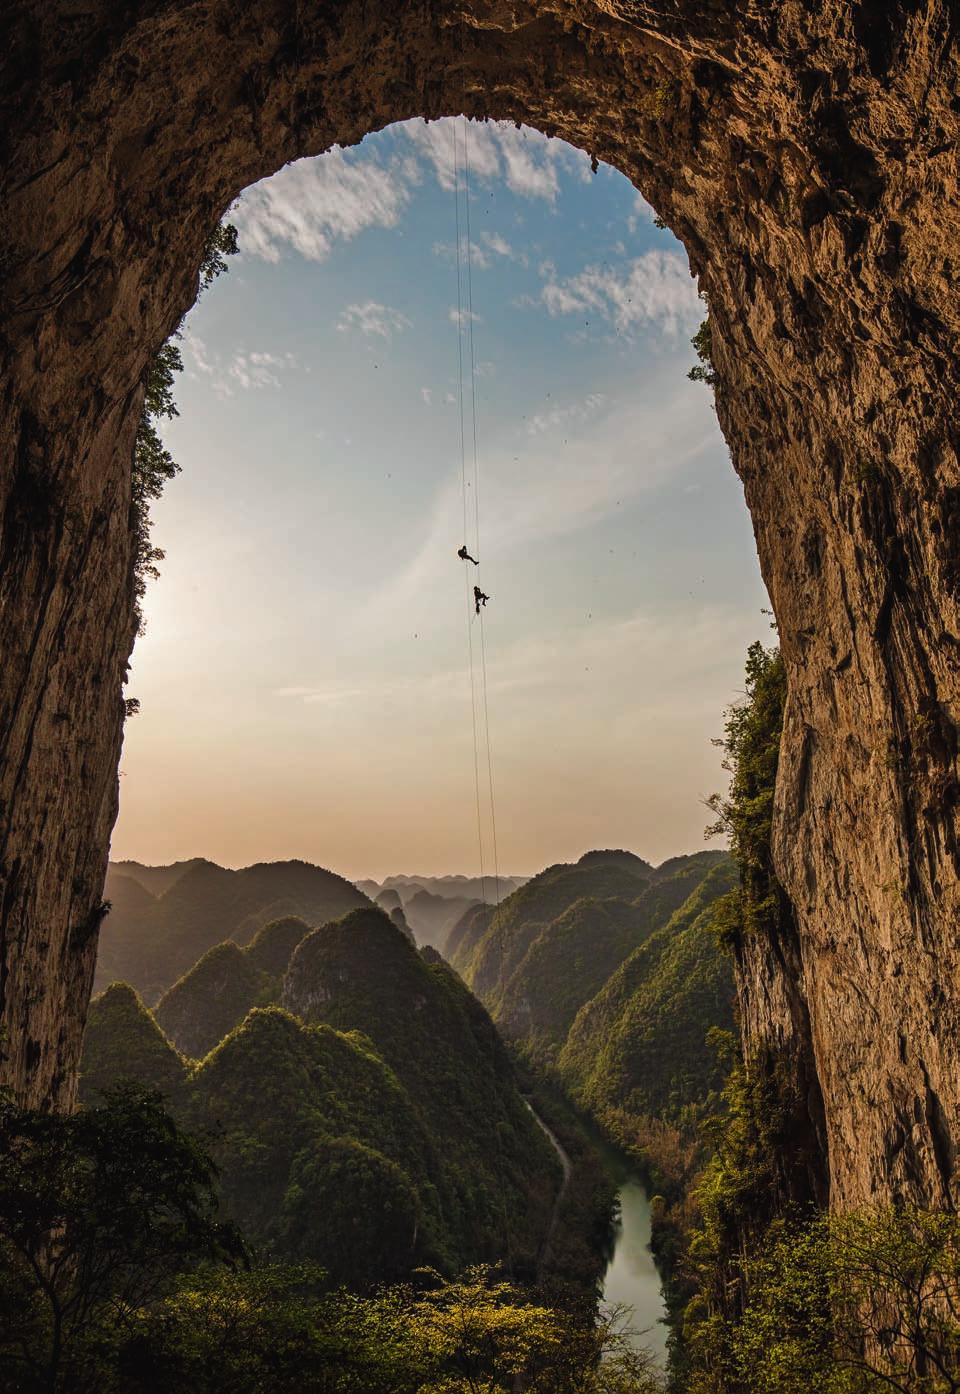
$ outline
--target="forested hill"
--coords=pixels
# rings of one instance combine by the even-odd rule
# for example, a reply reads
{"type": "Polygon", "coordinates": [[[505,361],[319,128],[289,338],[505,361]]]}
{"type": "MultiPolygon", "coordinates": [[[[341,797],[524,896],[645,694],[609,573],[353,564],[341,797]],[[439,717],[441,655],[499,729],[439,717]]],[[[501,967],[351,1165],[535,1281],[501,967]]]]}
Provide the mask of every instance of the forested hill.
{"type": "Polygon", "coordinates": [[[487,906],[467,914],[450,937],[454,961],[503,1031],[536,1066],[557,1068],[566,1086],[600,1122],[618,1110],[623,1117],[672,1121],[686,1106],[703,1107],[719,1088],[718,1062],[708,1040],[711,1029],[732,1027],[733,982],[730,961],[719,950],[709,907],[734,884],[733,864],[726,853],[707,851],[671,859],[656,868],[628,852],[592,852],[575,864],[550,867],[508,898],[497,915],[487,906]]]}
{"type": "Polygon", "coordinates": [[[730,857],[723,857],[701,878],[676,911],[648,933],[574,1018],[558,1058],[560,1073],[575,1096],[601,1121],[613,1112],[674,1122],[690,1107],[697,1109],[716,1095],[724,1081],[725,1067],[707,1040],[712,1028],[732,1030],[734,991],[730,959],[719,947],[714,919],[716,902],[734,888],[738,878],[730,857]]]}
{"type": "Polygon", "coordinates": [[[433,949],[417,950],[384,913],[371,907],[314,930],[296,946],[281,988],[277,971],[298,930],[269,929],[247,949],[222,945],[178,985],[189,989],[194,1029],[217,1020],[224,981],[219,960],[243,963],[244,982],[258,986],[261,1001],[283,1004],[253,1007],[198,1061],[179,1053],[130,987],[117,983],[93,1002],[85,1042],[81,1091],[84,1102],[119,1077],[133,1074],[165,1091],[177,1116],[210,1139],[221,1171],[224,1205],[258,1247],[283,1256],[317,1260],[338,1280],[363,1286],[430,1264],[452,1273],[471,1263],[508,1258],[516,1273],[534,1273],[560,1182],[558,1161],[520,1097],[509,1058],[486,1011],[433,949]]]}
{"type": "Polygon", "coordinates": [[[112,907],[101,928],[95,991],[118,979],[130,983],[152,1004],[210,948],[229,938],[243,947],[265,923],[286,916],[300,916],[311,926],[328,921],[371,902],[351,882],[325,869],[300,861],[262,863],[235,871],[198,859],[167,868],[143,867],[136,863],[111,864],[104,895],[112,907]]]}
{"type": "Polygon", "coordinates": [[[652,866],[627,851],[589,852],[576,864],[556,864],[540,873],[504,900],[496,917],[474,916],[471,929],[461,935],[459,925],[454,929],[448,951],[454,965],[477,994],[484,996],[513,974],[539,930],[583,897],[635,899],[655,874],[652,866]]]}

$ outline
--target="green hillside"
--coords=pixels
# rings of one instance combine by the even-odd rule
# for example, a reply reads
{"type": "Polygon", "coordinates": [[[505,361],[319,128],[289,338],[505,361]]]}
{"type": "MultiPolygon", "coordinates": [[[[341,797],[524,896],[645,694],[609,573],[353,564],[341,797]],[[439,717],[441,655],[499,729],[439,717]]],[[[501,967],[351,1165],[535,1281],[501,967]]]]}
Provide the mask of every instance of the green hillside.
{"type": "Polygon", "coordinates": [[[196,1067],[188,1082],[185,1120],[190,1127],[213,1137],[212,1151],[220,1168],[223,1206],[255,1244],[282,1255],[319,1261],[335,1279],[361,1285],[405,1273],[418,1263],[442,1263],[448,1243],[435,1194],[427,1179],[436,1166],[432,1146],[416,1108],[392,1071],[361,1036],[308,1025],[275,1007],[255,1010],[196,1067]]]}
{"type": "Polygon", "coordinates": [[[245,948],[245,954],[256,969],[274,978],[280,978],[286,970],[290,957],[299,943],[310,931],[311,926],[301,917],[292,915],[273,920],[263,926],[245,948]]]}
{"type": "Polygon", "coordinates": [[[596,996],[579,1010],[557,1062],[563,1078],[580,1102],[601,1118],[610,1110],[620,1110],[632,1115],[676,1119],[687,1106],[698,1107],[723,1084],[724,1070],[705,1041],[710,1027],[733,1028],[733,989],[731,962],[720,950],[713,927],[713,904],[736,885],[737,877],[731,858],[725,857],[714,866],[676,913],[631,953],[596,996]]]}
{"type": "Polygon", "coordinates": [[[282,979],[294,950],[311,929],[304,920],[295,916],[287,916],[263,926],[244,949],[229,939],[211,949],[163,995],[155,1009],[157,1021],[180,1051],[195,1059],[202,1058],[241,1022],[251,1008],[279,1003],[282,979]]]}
{"type": "Polygon", "coordinates": [[[448,952],[454,965],[477,994],[484,997],[513,974],[541,928],[556,919],[580,899],[618,899],[629,902],[639,895],[654,874],[650,865],[627,851],[589,852],[576,864],[558,864],[548,868],[509,896],[479,938],[461,936],[457,945],[448,945],[448,952]]]}
{"type": "Polygon", "coordinates": [[[168,1091],[177,1117],[209,1140],[220,1172],[224,1208],[261,1252],[321,1263],[335,1279],[358,1287],[400,1276],[425,1263],[453,1273],[470,1264],[508,1258],[517,1273],[534,1274],[561,1179],[556,1158],[523,1102],[510,1062],[488,1014],[450,967],[430,948],[421,954],[385,914],[370,907],[308,934],[295,950],[285,981],[283,1005],[248,1008],[251,994],[280,993],[280,977],[261,972],[258,963],[276,964],[299,926],[270,926],[245,951],[229,941],[213,949],[170,991],[157,1011],[200,1060],[183,1061],[131,988],[116,984],[94,1003],[84,1047],[82,1090],[87,1102],[97,1089],[130,1075],[168,1091]]]}
{"type": "Polygon", "coordinates": [[[494,907],[480,902],[463,912],[448,932],[443,950],[445,957],[456,966],[468,961],[474,950],[490,926],[494,912],[494,907]]]}
{"type": "MultiPolygon", "coordinates": [[[[315,926],[370,902],[353,884],[327,870],[299,861],[260,864],[234,871],[200,860],[186,865],[160,895],[153,895],[135,878],[136,864],[127,864],[129,875],[110,868],[105,894],[112,907],[101,928],[96,983],[99,989],[115,979],[130,982],[151,1005],[208,950],[228,938],[244,946],[264,924],[281,917],[298,916],[315,926]]],[[[164,869],[149,868],[151,885],[165,884],[156,874],[164,869]]]]}
{"type": "Polygon", "coordinates": [[[659,868],[630,903],[616,899],[585,898],[577,901],[548,925],[530,927],[536,931],[528,949],[506,983],[486,995],[486,1003],[503,1031],[539,1059],[548,1060],[562,1044],[579,1009],[596,994],[628,955],[671,917],[723,854],[706,852],[674,860],[665,868],[659,868]]]}
{"type": "Polygon", "coordinates": [[[230,940],[209,950],[196,965],[165,993],[155,1008],[157,1022],[179,1049],[194,1059],[202,1058],[257,1005],[261,994],[261,975],[242,949],[230,940]]]}
{"type": "Polygon", "coordinates": [[[136,992],[128,984],[116,983],[91,1001],[84,1040],[79,1089],[80,1102],[87,1104],[97,1103],[100,1092],[122,1078],[134,1079],[159,1090],[169,1099],[175,1098],[186,1076],[188,1065],[164,1034],[151,1013],[144,1006],[136,992]]]}
{"type": "Polygon", "coordinates": [[[531,1262],[548,1223],[552,1191],[559,1178],[555,1157],[522,1101],[507,1054],[484,1008],[432,949],[419,954],[379,910],[357,911],[310,934],[295,951],[284,984],[283,1005],[302,1019],[363,1032],[397,1076],[413,1100],[444,1163],[435,1180],[445,1213],[457,1238],[460,1254],[493,1256],[511,1251],[516,1261],[531,1262]]]}

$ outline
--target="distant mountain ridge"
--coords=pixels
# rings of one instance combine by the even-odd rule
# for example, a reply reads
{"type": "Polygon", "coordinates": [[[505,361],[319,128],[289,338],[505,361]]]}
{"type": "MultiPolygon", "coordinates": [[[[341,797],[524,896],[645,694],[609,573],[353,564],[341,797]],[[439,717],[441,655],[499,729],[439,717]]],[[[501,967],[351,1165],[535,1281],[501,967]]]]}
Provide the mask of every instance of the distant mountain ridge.
{"type": "Polygon", "coordinates": [[[320,867],[301,861],[262,863],[238,870],[227,869],[200,858],[168,868],[146,867],[131,862],[109,865],[105,897],[112,907],[101,928],[95,991],[118,979],[132,984],[149,1004],[154,1002],[209,949],[229,939],[243,947],[265,923],[287,916],[299,916],[310,925],[323,924],[371,901],[348,880],[320,867]],[[159,895],[149,887],[164,887],[159,895]]]}
{"type": "MultiPolygon", "coordinates": [[[[451,899],[492,900],[495,894],[493,874],[484,877],[461,875],[429,876],[414,874],[396,874],[387,877],[379,882],[370,878],[360,879],[354,883],[372,899],[382,890],[397,890],[405,901],[421,890],[451,899]]],[[[525,883],[530,877],[504,874],[498,877],[502,899],[525,883]]]]}

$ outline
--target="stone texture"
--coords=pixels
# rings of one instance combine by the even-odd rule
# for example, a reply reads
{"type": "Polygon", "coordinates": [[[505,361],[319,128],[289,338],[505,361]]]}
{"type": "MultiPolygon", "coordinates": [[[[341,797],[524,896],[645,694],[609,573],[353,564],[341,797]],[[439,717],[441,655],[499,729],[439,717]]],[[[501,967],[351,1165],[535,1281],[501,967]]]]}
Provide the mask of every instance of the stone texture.
{"type": "Polygon", "coordinates": [[[780,626],[790,687],[776,825],[777,866],[795,907],[796,937],[787,954],[765,945],[741,965],[744,1018],[753,1042],[767,1040],[812,1071],[823,1102],[823,1148],[834,1204],[900,1192],[938,1203],[951,1197],[960,1111],[957,799],[960,465],[957,454],[958,65],[956,8],[947,0],[749,0],[735,7],[692,0],[464,0],[463,10],[444,0],[19,0],[0,17],[0,363],[0,995],[6,1077],[25,1098],[68,1104],[93,962],[107,840],[115,811],[122,679],[132,639],[128,469],[145,365],[193,299],[199,254],[210,228],[242,187],[290,160],[412,115],[460,112],[521,120],[580,145],[628,174],[684,242],[713,312],[718,414],[753,517],[760,558],[780,626]]]}

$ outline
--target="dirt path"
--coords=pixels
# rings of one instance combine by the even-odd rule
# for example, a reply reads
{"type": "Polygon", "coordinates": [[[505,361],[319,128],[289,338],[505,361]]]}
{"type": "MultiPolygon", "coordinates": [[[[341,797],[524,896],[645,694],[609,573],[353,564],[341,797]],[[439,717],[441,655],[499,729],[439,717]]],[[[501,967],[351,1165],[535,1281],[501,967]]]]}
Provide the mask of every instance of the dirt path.
{"type": "Polygon", "coordinates": [[[573,1165],[564,1148],[555,1134],[539,1115],[528,1100],[524,1101],[539,1127],[550,1143],[559,1158],[563,1173],[561,1185],[555,1198],[550,1220],[538,1261],[538,1276],[541,1275],[548,1261],[551,1243],[559,1220],[560,1210],[572,1175],[573,1165]]]}

